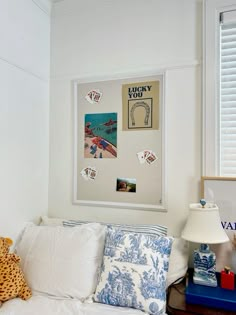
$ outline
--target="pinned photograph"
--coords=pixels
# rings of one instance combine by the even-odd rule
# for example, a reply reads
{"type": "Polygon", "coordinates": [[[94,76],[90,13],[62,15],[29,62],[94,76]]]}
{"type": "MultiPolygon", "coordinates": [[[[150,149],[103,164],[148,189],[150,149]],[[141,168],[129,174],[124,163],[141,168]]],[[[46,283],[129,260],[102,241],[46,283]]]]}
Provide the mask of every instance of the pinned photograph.
{"type": "Polygon", "coordinates": [[[117,178],[117,180],[116,191],[123,192],[136,192],[136,179],[124,178],[117,178]]]}
{"type": "Polygon", "coordinates": [[[100,113],[98,114],[85,114],[85,128],[84,133],[85,131],[84,154],[85,158],[117,158],[117,113],[100,113]]]}
{"type": "Polygon", "coordinates": [[[91,166],[87,167],[81,170],[83,171],[80,172],[82,176],[85,180],[95,180],[95,179],[97,175],[97,171],[95,167],[89,167],[91,166]]]}
{"type": "Polygon", "coordinates": [[[101,99],[102,95],[102,93],[97,89],[95,90],[93,90],[89,91],[85,97],[85,98],[90,104],[99,103],[101,99]]]}
{"type": "Polygon", "coordinates": [[[145,151],[138,152],[137,155],[138,159],[141,165],[142,164],[146,164],[144,163],[150,164],[154,163],[158,158],[155,153],[151,150],[143,150],[145,151]]]}

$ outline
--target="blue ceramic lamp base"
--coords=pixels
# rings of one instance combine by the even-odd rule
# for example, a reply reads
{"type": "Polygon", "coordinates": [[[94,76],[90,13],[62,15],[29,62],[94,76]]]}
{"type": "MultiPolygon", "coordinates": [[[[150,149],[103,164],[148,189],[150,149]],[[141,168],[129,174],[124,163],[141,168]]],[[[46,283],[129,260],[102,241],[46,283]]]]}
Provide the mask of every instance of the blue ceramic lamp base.
{"type": "Polygon", "coordinates": [[[199,249],[194,251],[194,268],[193,283],[208,286],[215,287],[217,286],[216,271],[216,258],[215,253],[210,250],[209,245],[205,244],[201,244],[199,249]]]}

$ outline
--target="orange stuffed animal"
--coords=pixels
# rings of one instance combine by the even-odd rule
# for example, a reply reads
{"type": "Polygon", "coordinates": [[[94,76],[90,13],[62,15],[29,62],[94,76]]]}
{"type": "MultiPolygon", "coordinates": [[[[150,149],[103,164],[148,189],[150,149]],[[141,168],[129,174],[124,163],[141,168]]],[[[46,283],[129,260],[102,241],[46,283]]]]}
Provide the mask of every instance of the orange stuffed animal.
{"type": "Polygon", "coordinates": [[[22,271],[19,264],[20,260],[20,257],[13,253],[9,253],[9,249],[12,244],[12,240],[8,238],[0,237],[0,303],[8,300],[16,297],[20,297],[21,299],[25,300],[29,299],[32,295],[31,291],[26,282],[22,271]]]}

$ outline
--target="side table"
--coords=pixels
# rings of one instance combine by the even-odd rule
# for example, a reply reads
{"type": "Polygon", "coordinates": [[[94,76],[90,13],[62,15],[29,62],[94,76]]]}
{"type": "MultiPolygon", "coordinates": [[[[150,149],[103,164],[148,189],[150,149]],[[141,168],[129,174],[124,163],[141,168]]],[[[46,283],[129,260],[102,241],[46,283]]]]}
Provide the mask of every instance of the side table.
{"type": "Polygon", "coordinates": [[[186,280],[184,280],[180,283],[175,285],[170,286],[167,296],[167,302],[166,311],[168,315],[235,315],[235,311],[228,311],[220,309],[210,308],[209,308],[205,306],[192,304],[187,304],[185,300],[185,296],[186,280]]]}

